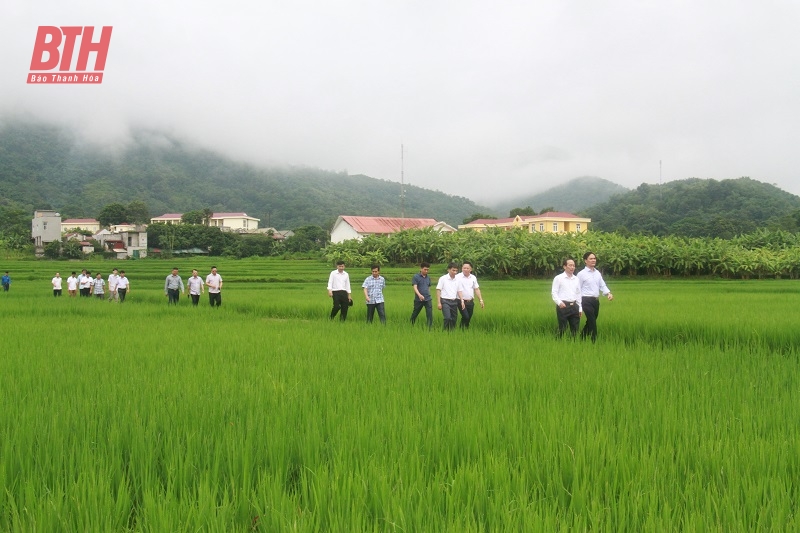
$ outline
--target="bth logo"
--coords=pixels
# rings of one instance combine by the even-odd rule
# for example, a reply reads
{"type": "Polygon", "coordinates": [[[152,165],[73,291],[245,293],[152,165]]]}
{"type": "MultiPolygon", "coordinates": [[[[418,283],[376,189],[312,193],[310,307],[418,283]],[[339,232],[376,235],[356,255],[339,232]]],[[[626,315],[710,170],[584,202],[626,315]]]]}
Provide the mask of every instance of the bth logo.
{"type": "Polygon", "coordinates": [[[49,83],[56,84],[102,84],[104,70],[113,26],[103,26],[98,42],[93,42],[94,26],[65,26],[39,26],[36,37],[27,84],[49,83]],[[75,69],[71,70],[76,41],[80,36],[80,44],[75,69]],[[87,73],[87,64],[91,52],[95,53],[93,70],[87,73]]]}

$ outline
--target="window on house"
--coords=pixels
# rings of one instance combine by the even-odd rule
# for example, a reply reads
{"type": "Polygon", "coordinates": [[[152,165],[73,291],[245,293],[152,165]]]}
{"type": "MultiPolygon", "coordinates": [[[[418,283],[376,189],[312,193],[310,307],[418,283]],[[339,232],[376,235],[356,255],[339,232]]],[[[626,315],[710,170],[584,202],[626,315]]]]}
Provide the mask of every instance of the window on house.
{"type": "Polygon", "coordinates": [[[576,223],[576,231],[579,232],[581,231],[581,225],[580,223],[576,223]]]}
{"type": "Polygon", "coordinates": [[[553,232],[558,232],[558,224],[557,222],[553,222],[553,232]]]}
{"type": "Polygon", "coordinates": [[[540,225],[539,223],[539,231],[544,231],[544,223],[543,221],[540,225]]]}

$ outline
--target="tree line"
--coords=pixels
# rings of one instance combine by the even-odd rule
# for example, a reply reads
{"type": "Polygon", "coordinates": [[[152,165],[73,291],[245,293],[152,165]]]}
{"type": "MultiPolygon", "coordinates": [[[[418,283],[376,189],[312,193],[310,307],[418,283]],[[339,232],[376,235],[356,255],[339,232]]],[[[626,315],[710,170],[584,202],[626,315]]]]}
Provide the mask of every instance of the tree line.
{"type": "Polygon", "coordinates": [[[429,229],[407,230],[386,236],[369,236],[361,241],[351,240],[329,245],[323,253],[327,261],[343,260],[349,265],[366,267],[372,264],[415,264],[425,261],[433,263],[471,261],[479,275],[499,278],[510,277],[549,277],[559,270],[562,260],[567,257],[578,259],[588,250],[597,254],[600,268],[611,275],[643,276],[705,276],[714,275],[734,279],[767,278],[800,278],[800,235],[793,232],[763,229],[731,239],[641,235],[624,235],[616,233],[592,232],[577,234],[528,233],[522,229],[508,231],[497,229],[481,232],[464,231],[453,233],[440,233],[429,229]]]}
{"type": "Polygon", "coordinates": [[[775,186],[745,177],[736,179],[722,180],[693,178],[673,181],[660,185],[642,184],[633,191],[612,197],[609,201],[592,206],[579,213],[592,219],[592,230],[625,233],[640,233],[661,236],[706,237],[729,239],[765,227],[796,231],[800,231],[800,198],[775,186]]]}

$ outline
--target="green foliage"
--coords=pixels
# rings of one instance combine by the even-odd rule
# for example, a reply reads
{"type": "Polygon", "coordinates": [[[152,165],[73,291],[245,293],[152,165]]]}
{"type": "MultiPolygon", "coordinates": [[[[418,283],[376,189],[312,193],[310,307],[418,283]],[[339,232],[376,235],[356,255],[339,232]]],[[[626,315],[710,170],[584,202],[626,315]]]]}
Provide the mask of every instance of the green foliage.
{"type": "Polygon", "coordinates": [[[9,205],[0,205],[0,248],[5,248],[11,250],[22,250],[29,246],[31,242],[31,214],[15,203],[9,201],[9,205]]]}
{"type": "Polygon", "coordinates": [[[202,223],[209,227],[210,223],[210,222],[213,215],[213,210],[209,208],[205,208],[202,210],[203,218],[202,223]]]}
{"type": "Polygon", "coordinates": [[[519,215],[522,216],[532,216],[537,214],[533,208],[529,205],[525,207],[516,207],[510,210],[509,214],[509,218],[513,218],[519,215]]]}
{"type": "Polygon", "coordinates": [[[580,234],[527,233],[523,230],[506,231],[498,229],[479,233],[468,231],[441,233],[430,230],[408,230],[387,236],[370,236],[361,241],[351,240],[329,245],[325,250],[325,258],[332,262],[340,258],[348,264],[365,267],[375,261],[385,264],[416,264],[423,261],[434,263],[472,261],[478,275],[494,277],[547,277],[556,274],[563,259],[568,256],[579,258],[588,250],[595,252],[599,260],[599,268],[610,275],[691,276],[699,275],[746,279],[753,278],[800,278],[800,235],[788,232],[763,230],[732,239],[668,237],[595,232],[580,234]]]}
{"type": "Polygon", "coordinates": [[[97,220],[100,222],[101,226],[109,226],[123,223],[128,221],[128,212],[126,206],[120,203],[112,203],[104,207],[97,216],[97,220]]]}
{"type": "Polygon", "coordinates": [[[197,225],[204,224],[205,217],[202,210],[194,210],[182,214],[181,219],[182,224],[192,224],[197,225]]]}
{"type": "Polygon", "coordinates": [[[229,250],[230,254],[238,258],[251,257],[265,257],[277,255],[283,252],[283,244],[275,240],[269,235],[258,234],[254,235],[243,235],[237,241],[237,245],[229,250]]]}
{"type": "Polygon", "coordinates": [[[225,256],[241,258],[246,257],[276,255],[281,254],[284,249],[269,236],[261,235],[242,235],[230,232],[224,232],[219,228],[202,225],[184,224],[179,225],[163,224],[149,224],[147,229],[148,243],[151,248],[156,248],[162,250],[162,257],[168,258],[172,256],[173,251],[195,248],[207,251],[210,256],[225,256]]]}
{"type": "Polygon", "coordinates": [[[137,200],[129,203],[127,206],[119,202],[115,202],[107,205],[102,208],[96,218],[102,226],[109,226],[123,223],[142,224],[147,224],[150,220],[150,216],[146,205],[143,201],[137,200]]]}
{"type": "Polygon", "coordinates": [[[462,224],[468,224],[475,220],[484,219],[497,219],[498,217],[494,215],[485,213],[475,212],[470,215],[462,220],[462,224]]]}
{"type": "Polygon", "coordinates": [[[744,177],[733,180],[703,180],[695,178],[670,182],[660,186],[644,184],[626,194],[617,196],[605,203],[586,209],[583,214],[592,219],[592,229],[600,231],[625,231],[662,236],[669,235],[688,237],[715,237],[726,239],[752,232],[761,226],[796,231],[797,225],[792,214],[800,211],[800,198],[771,185],[744,177]]]}
{"type": "MultiPolygon", "coordinates": [[[[190,211],[199,209],[221,212],[245,212],[261,220],[260,226],[268,225],[283,229],[312,224],[326,227],[341,214],[384,216],[400,216],[399,184],[395,182],[304,167],[258,167],[230,160],[220,154],[186,145],[179,139],[157,132],[140,130],[132,132],[132,141],[118,155],[79,143],[68,131],[38,123],[8,121],[0,126],[0,188],[8,198],[28,206],[54,205],[64,217],[95,217],[103,207],[118,201],[120,190],[125,190],[127,196],[145,204],[153,214],[190,211]]],[[[428,217],[454,224],[469,214],[484,208],[463,197],[452,196],[406,184],[405,210],[408,217],[428,217]]],[[[142,220],[145,210],[137,203],[135,212],[137,220],[142,220]]]]}
{"type": "Polygon", "coordinates": [[[126,221],[132,224],[149,224],[151,216],[145,203],[140,200],[134,200],[129,203],[126,209],[127,213],[127,219],[126,221]]]}
{"type": "Polygon", "coordinates": [[[628,192],[627,188],[607,180],[594,177],[580,177],[552,187],[543,192],[520,198],[516,198],[500,203],[497,207],[498,212],[505,212],[516,206],[525,205],[531,206],[542,214],[548,206],[557,205],[559,209],[574,213],[607,201],[615,195],[628,192]]]}
{"type": "Polygon", "coordinates": [[[82,259],[84,255],[80,241],[74,240],[66,240],[63,244],[61,248],[61,253],[64,258],[71,259],[82,259]]]}
{"type": "Polygon", "coordinates": [[[44,245],[44,254],[46,258],[53,259],[58,259],[61,255],[61,241],[53,241],[44,245]]]}
{"type": "Polygon", "coordinates": [[[286,251],[291,253],[302,252],[308,252],[321,249],[325,247],[329,239],[329,233],[319,226],[312,225],[308,225],[293,230],[295,234],[285,239],[284,243],[286,251]]]}
{"type": "MultiPolygon", "coordinates": [[[[469,332],[442,333],[439,312],[432,333],[408,324],[413,269],[385,269],[388,324],[383,328],[363,324],[364,304],[357,298],[347,323],[330,322],[324,287],[329,264],[272,260],[210,261],[194,258],[175,261],[183,276],[216,263],[226,281],[223,307],[166,305],[162,283],[172,264],[145,260],[124,264],[133,287],[123,305],[84,298],[53,298],[48,280],[65,265],[33,260],[4,267],[21,275],[2,298],[4,355],[0,360],[0,472],[4,477],[0,531],[157,532],[503,532],[507,531],[686,532],[797,531],[798,472],[797,369],[799,339],[792,282],[614,281],[615,301],[604,303],[596,346],[554,340],[555,319],[548,281],[481,281],[487,308],[477,310],[469,332]]],[[[80,265],[106,274],[108,263],[93,258],[80,265]]],[[[349,270],[354,282],[369,273],[349,270]]]]}

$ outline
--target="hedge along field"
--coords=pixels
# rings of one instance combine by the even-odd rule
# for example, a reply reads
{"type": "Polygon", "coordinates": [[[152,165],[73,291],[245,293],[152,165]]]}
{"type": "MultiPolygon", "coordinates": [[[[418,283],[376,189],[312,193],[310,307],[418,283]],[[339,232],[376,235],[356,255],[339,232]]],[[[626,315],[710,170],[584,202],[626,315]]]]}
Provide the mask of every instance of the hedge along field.
{"type": "Polygon", "coordinates": [[[325,320],[330,305],[324,287],[330,266],[311,263],[217,261],[226,281],[222,308],[168,307],[162,295],[163,280],[173,263],[140,261],[123,263],[133,282],[131,299],[123,305],[84,299],[53,298],[48,285],[54,263],[11,264],[12,292],[0,294],[3,329],[0,400],[0,529],[8,531],[473,531],[535,530],[658,531],[668,530],[795,531],[800,467],[796,314],[791,281],[608,281],[617,298],[601,304],[598,344],[554,340],[555,319],[547,281],[481,281],[487,309],[477,310],[470,332],[443,333],[438,311],[436,332],[409,326],[411,269],[386,269],[388,326],[366,325],[359,286],[368,270],[350,269],[356,303],[347,324],[325,320]]]}

